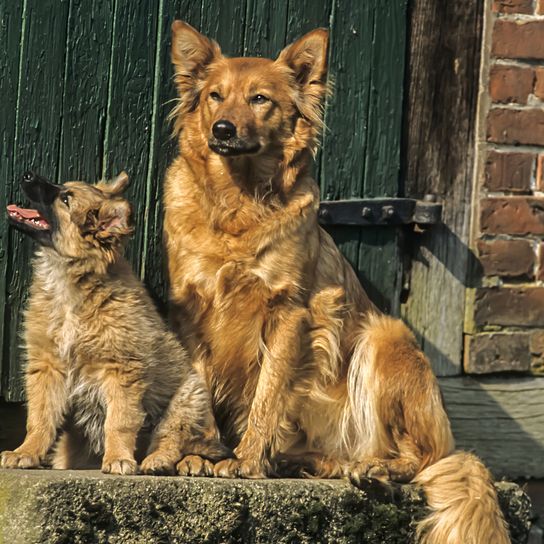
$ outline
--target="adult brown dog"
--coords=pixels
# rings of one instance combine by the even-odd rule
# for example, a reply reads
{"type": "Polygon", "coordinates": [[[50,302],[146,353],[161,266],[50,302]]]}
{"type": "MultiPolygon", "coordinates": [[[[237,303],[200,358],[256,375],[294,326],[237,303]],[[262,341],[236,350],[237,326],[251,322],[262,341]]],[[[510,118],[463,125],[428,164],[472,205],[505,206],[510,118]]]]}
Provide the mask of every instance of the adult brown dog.
{"type": "Polygon", "coordinates": [[[488,472],[476,456],[453,452],[454,442],[435,376],[409,330],[401,321],[380,314],[366,296],[356,276],[327,233],[317,226],[318,189],[308,170],[321,128],[322,103],[327,91],[326,76],[327,32],[319,28],[283,50],[276,60],[257,58],[225,58],[217,45],[183,22],[174,22],[172,55],[179,98],[174,114],[181,152],[167,171],[165,191],[165,224],[173,321],[211,389],[215,412],[227,443],[235,447],[236,458],[217,462],[213,472],[219,477],[264,477],[278,468],[278,461],[322,477],[348,476],[355,482],[370,475],[402,482],[413,481],[424,486],[433,513],[419,525],[418,535],[425,543],[507,543],[509,539],[488,472]]]}
{"type": "Polygon", "coordinates": [[[120,195],[129,181],[125,173],[112,182],[92,186],[78,181],[57,186],[31,172],[22,178],[23,190],[37,209],[23,209],[13,205],[8,207],[10,222],[38,242],[29,304],[26,312],[24,335],[28,359],[25,376],[28,407],[27,434],[23,444],[14,451],[1,453],[1,466],[5,468],[32,468],[40,465],[56,441],[51,464],[58,469],[93,467],[96,463],[107,473],[134,474],[137,468],[134,456],[137,436],[145,421],[155,428],[150,446],[151,454],[141,463],[144,473],[173,472],[177,462],[182,470],[187,460],[180,461],[184,454],[196,453],[217,460],[229,453],[217,440],[208,390],[202,378],[192,368],[186,352],[162,321],[143,285],[134,275],[122,254],[124,242],[131,232],[129,203],[120,195]]]}

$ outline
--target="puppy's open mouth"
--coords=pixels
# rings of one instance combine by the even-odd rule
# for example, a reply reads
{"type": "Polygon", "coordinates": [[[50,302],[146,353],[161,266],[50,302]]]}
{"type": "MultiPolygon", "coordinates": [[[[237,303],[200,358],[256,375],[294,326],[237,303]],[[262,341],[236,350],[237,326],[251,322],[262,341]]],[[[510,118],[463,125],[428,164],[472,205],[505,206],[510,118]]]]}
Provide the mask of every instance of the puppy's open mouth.
{"type": "Polygon", "coordinates": [[[49,222],[42,216],[38,210],[21,208],[16,205],[12,204],[7,206],[7,210],[9,218],[12,222],[20,225],[24,225],[33,229],[38,230],[47,231],[51,229],[49,222]]]}
{"type": "Polygon", "coordinates": [[[229,143],[214,139],[210,139],[208,143],[211,150],[220,155],[229,157],[242,155],[249,154],[254,154],[259,151],[261,146],[258,143],[250,145],[237,143],[229,143]]]}

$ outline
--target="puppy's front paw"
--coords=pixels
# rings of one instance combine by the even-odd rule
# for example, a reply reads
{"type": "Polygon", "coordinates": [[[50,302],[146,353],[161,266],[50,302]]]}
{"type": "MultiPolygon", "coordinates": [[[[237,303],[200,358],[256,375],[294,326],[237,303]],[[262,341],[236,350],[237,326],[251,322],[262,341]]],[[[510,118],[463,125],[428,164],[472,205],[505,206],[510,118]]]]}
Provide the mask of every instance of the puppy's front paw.
{"type": "Polygon", "coordinates": [[[0,456],[0,466],[3,468],[9,468],[13,469],[17,468],[24,469],[36,468],[40,466],[40,459],[38,455],[21,451],[3,451],[0,456]]]}
{"type": "Polygon", "coordinates": [[[175,475],[175,461],[169,456],[159,451],[155,451],[148,455],[141,463],[140,469],[143,474],[152,475],[175,475]]]}
{"type": "Polygon", "coordinates": [[[209,477],[214,476],[214,466],[212,462],[197,455],[187,455],[176,465],[177,473],[182,476],[186,476],[209,477]]]}
{"type": "Polygon", "coordinates": [[[104,459],[102,465],[101,469],[103,473],[123,475],[132,475],[137,473],[137,462],[133,459],[104,459]]]}
{"type": "Polygon", "coordinates": [[[239,478],[260,479],[268,477],[266,467],[262,463],[241,459],[225,459],[214,465],[214,472],[215,476],[223,478],[239,478]]]}

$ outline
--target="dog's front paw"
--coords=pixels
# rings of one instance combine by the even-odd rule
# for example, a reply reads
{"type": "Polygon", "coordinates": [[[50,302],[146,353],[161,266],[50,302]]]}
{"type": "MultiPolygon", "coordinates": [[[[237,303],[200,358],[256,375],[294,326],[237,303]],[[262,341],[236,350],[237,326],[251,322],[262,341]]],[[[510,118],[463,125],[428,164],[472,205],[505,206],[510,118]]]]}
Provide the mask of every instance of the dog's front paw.
{"type": "Polygon", "coordinates": [[[223,478],[240,478],[259,479],[267,477],[267,470],[264,464],[259,462],[242,459],[225,459],[214,465],[214,472],[215,476],[223,478]]]}
{"type": "Polygon", "coordinates": [[[101,469],[103,473],[111,474],[126,475],[132,475],[137,473],[137,464],[135,460],[127,458],[128,459],[104,459],[102,465],[101,469]]]}
{"type": "Polygon", "coordinates": [[[378,459],[371,459],[354,463],[348,466],[345,471],[345,474],[353,485],[359,487],[365,484],[365,480],[372,479],[380,480],[385,482],[390,480],[390,473],[385,463],[378,459]]]}
{"type": "Polygon", "coordinates": [[[184,476],[210,477],[214,476],[214,466],[212,462],[197,455],[187,455],[178,463],[176,468],[179,475],[184,476]]]}
{"type": "Polygon", "coordinates": [[[5,451],[0,454],[0,466],[3,468],[17,469],[15,468],[25,469],[36,468],[41,465],[39,456],[34,454],[22,451],[5,451]]]}
{"type": "Polygon", "coordinates": [[[152,475],[175,475],[175,463],[177,459],[173,460],[170,456],[159,451],[155,451],[147,456],[142,462],[140,466],[140,469],[143,474],[152,475]]]}

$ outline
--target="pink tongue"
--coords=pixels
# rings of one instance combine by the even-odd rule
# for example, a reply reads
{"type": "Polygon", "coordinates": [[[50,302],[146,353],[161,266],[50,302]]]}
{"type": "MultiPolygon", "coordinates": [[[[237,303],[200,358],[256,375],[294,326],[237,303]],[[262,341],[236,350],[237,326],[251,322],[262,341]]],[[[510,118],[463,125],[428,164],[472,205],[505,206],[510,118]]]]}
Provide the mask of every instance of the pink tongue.
{"type": "Polygon", "coordinates": [[[18,207],[17,205],[12,204],[7,206],[7,210],[11,212],[16,212],[21,216],[26,219],[41,218],[41,216],[37,210],[31,209],[26,209],[18,207]]]}

